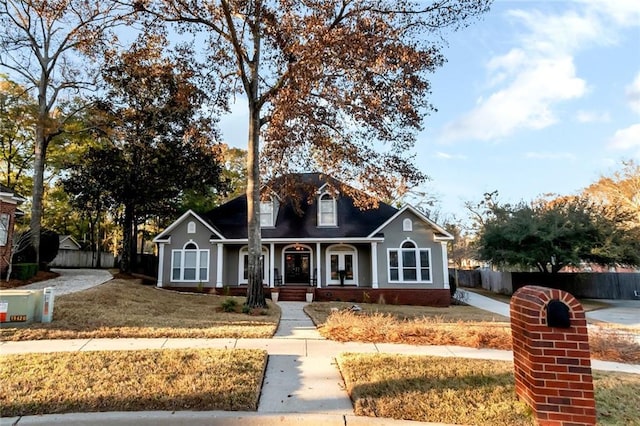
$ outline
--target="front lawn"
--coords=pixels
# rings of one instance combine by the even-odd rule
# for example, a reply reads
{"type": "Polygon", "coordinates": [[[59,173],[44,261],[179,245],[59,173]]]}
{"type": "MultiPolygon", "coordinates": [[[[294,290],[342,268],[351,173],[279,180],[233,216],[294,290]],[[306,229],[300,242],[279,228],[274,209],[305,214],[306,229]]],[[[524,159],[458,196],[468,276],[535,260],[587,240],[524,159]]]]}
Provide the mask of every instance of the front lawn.
{"type": "Polygon", "coordinates": [[[54,321],[49,324],[36,323],[18,326],[3,324],[1,330],[1,339],[6,340],[61,339],[80,338],[117,338],[134,337],[143,338],[166,337],[195,338],[268,338],[274,334],[280,317],[280,309],[269,300],[267,309],[245,314],[240,311],[245,299],[241,297],[235,297],[239,312],[223,312],[222,304],[232,297],[203,294],[180,293],[143,285],[137,280],[114,279],[104,284],[79,292],[54,298],[54,321]]]}
{"type": "MultiPolygon", "coordinates": [[[[349,309],[350,304],[314,303],[304,309],[318,325],[321,334],[330,340],[382,343],[406,343],[420,345],[454,345],[481,348],[511,350],[511,331],[508,319],[500,319],[493,315],[468,306],[452,306],[448,308],[435,308],[395,305],[359,304],[363,311],[354,312],[349,309]]],[[[640,346],[627,331],[606,329],[600,330],[590,328],[589,333],[591,356],[596,359],[640,364],[640,346]]]]}
{"type": "MultiPolygon", "coordinates": [[[[531,410],[516,398],[513,374],[513,366],[511,362],[420,356],[406,356],[375,354],[343,354],[338,357],[338,363],[353,403],[356,415],[410,420],[426,422],[439,422],[461,424],[515,426],[535,424],[531,410]]],[[[640,418],[640,375],[596,372],[594,376],[594,383],[598,425],[637,425],[640,418]]]]}
{"type": "Polygon", "coordinates": [[[0,365],[0,381],[4,385],[0,397],[0,417],[59,413],[109,411],[185,410],[217,410],[256,411],[267,358],[264,350],[210,350],[157,350],[31,354],[3,356],[0,365]]]}

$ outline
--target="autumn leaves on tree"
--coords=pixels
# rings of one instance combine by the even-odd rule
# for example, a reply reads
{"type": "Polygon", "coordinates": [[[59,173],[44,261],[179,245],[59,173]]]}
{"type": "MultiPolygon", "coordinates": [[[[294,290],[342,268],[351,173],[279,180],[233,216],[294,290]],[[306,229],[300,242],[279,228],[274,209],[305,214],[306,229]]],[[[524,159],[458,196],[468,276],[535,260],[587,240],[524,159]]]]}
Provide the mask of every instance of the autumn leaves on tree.
{"type": "MultiPolygon", "coordinates": [[[[249,260],[248,306],[265,306],[259,263],[261,249],[259,210],[261,184],[293,171],[321,171],[364,192],[352,193],[351,187],[335,188],[350,194],[362,208],[372,207],[376,198],[387,200],[427,178],[411,161],[416,132],[422,128],[424,117],[435,108],[429,103],[430,85],[428,76],[446,61],[442,53],[447,31],[462,28],[487,11],[492,0],[435,0],[428,2],[401,0],[324,0],[301,2],[297,0],[192,0],[76,1],[42,2],[1,0],[0,21],[8,29],[0,41],[2,65],[18,72],[37,94],[39,110],[36,128],[36,154],[32,229],[40,226],[42,181],[40,174],[48,142],[62,130],[60,117],[52,113],[61,92],[71,88],[81,92],[90,81],[76,72],[87,68],[68,66],[75,54],[85,54],[109,40],[116,47],[111,28],[134,17],[141,28],[157,30],[155,37],[172,32],[186,43],[174,47],[180,56],[197,55],[208,80],[201,80],[199,89],[223,106],[240,94],[247,105],[247,181],[249,260]]],[[[289,185],[279,185],[285,192],[289,185]]]]}

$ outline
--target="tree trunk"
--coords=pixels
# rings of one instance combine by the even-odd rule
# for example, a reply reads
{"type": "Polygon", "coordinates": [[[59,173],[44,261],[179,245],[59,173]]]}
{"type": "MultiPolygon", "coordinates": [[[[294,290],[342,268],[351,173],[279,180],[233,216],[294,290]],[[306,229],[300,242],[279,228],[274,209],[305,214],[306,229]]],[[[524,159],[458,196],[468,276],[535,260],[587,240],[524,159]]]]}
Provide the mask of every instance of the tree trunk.
{"type": "Polygon", "coordinates": [[[120,270],[125,273],[131,273],[131,252],[132,242],[133,220],[133,208],[129,205],[125,205],[123,224],[123,238],[122,255],[120,265],[120,270]]]}
{"type": "Polygon", "coordinates": [[[262,308],[266,306],[262,282],[262,274],[260,262],[260,258],[262,253],[261,245],[260,212],[259,208],[260,204],[259,148],[259,132],[260,124],[259,111],[254,100],[250,100],[249,105],[249,111],[250,115],[248,149],[247,158],[247,187],[246,191],[247,205],[248,247],[248,273],[247,306],[251,308],[262,308]]]}
{"type": "Polygon", "coordinates": [[[35,251],[36,258],[36,262],[39,266],[40,256],[39,249],[40,245],[40,241],[42,214],[42,205],[44,186],[44,176],[45,160],[47,143],[45,131],[46,123],[48,116],[44,99],[39,99],[40,106],[36,126],[36,136],[34,144],[34,173],[30,224],[31,236],[31,242],[35,251]]]}
{"type": "Polygon", "coordinates": [[[101,236],[102,228],[101,230],[100,206],[97,212],[96,218],[96,222],[95,229],[96,227],[95,243],[95,247],[97,255],[97,260],[96,265],[97,269],[102,267],[101,260],[101,255],[102,251],[101,246],[102,241],[101,236]]]}

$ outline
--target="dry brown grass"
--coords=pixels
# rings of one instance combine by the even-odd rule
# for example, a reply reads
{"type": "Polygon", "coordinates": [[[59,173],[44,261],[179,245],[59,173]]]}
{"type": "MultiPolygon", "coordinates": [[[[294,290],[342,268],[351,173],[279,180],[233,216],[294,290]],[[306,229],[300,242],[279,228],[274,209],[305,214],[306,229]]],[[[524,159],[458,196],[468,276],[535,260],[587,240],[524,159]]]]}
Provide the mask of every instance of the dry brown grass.
{"type": "MultiPolygon", "coordinates": [[[[389,314],[399,319],[417,319],[426,317],[436,319],[442,322],[457,322],[461,321],[482,322],[509,322],[508,318],[503,316],[485,311],[471,306],[453,305],[445,308],[439,307],[419,306],[376,304],[373,303],[369,304],[362,303],[356,305],[362,308],[362,313],[376,313],[389,314]]],[[[352,306],[354,303],[338,302],[315,302],[305,307],[305,311],[318,326],[325,323],[332,310],[345,310],[352,306]]]]}
{"type": "Polygon", "coordinates": [[[506,323],[445,322],[440,319],[424,317],[411,320],[405,319],[399,319],[392,315],[383,313],[363,314],[345,311],[338,311],[330,315],[325,323],[319,330],[323,336],[332,340],[345,341],[403,343],[422,345],[455,345],[482,348],[511,349],[510,325],[506,323]]]}
{"type": "MultiPolygon", "coordinates": [[[[453,345],[480,348],[512,350],[510,323],[458,321],[453,323],[451,317],[448,322],[439,317],[419,317],[412,319],[399,318],[391,313],[357,313],[343,310],[332,312],[319,328],[320,334],[329,339],[339,341],[406,343],[420,345],[453,345]]],[[[614,329],[600,330],[590,328],[590,346],[592,358],[610,361],[633,363],[640,363],[640,345],[626,332],[614,329]]]]}
{"type": "Polygon", "coordinates": [[[360,416],[383,417],[428,422],[438,422],[475,425],[530,425],[534,424],[525,404],[519,402],[515,396],[512,366],[508,362],[498,363],[492,361],[429,357],[355,354],[342,354],[337,360],[346,384],[347,390],[353,400],[355,414],[360,416]]]}
{"type": "Polygon", "coordinates": [[[266,352],[261,350],[160,350],[34,354],[4,356],[0,365],[0,380],[4,386],[0,396],[0,416],[16,416],[55,413],[107,411],[174,410],[256,410],[267,356],[266,352]]]}
{"type": "MultiPolygon", "coordinates": [[[[428,422],[440,422],[461,424],[518,426],[535,424],[527,406],[517,400],[515,393],[512,362],[418,356],[397,356],[378,354],[342,354],[337,360],[354,405],[355,413],[362,416],[383,417],[428,422]]],[[[637,425],[640,417],[640,375],[609,373],[595,373],[594,378],[595,397],[599,425],[637,425]]]]}
{"type": "MultiPolygon", "coordinates": [[[[57,297],[55,301],[53,322],[49,324],[32,324],[20,327],[3,325],[1,338],[5,340],[59,339],[78,338],[159,337],[206,338],[261,338],[270,337],[275,333],[280,315],[280,309],[268,300],[268,310],[247,314],[222,312],[221,305],[228,297],[203,294],[191,294],[174,292],[143,285],[134,280],[115,279],[96,287],[80,292],[57,297]]],[[[244,303],[244,298],[236,297],[239,307],[244,303]]]]}

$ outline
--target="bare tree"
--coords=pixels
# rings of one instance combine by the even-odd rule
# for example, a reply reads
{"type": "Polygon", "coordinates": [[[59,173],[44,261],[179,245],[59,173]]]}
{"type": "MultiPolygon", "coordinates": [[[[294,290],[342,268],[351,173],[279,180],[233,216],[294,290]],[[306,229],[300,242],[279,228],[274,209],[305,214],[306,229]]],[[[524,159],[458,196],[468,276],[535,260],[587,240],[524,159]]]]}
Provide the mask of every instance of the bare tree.
{"type": "MultiPolygon", "coordinates": [[[[260,166],[266,179],[293,171],[318,170],[350,183],[372,195],[387,199],[400,182],[412,186],[426,177],[411,164],[410,153],[423,118],[432,108],[427,99],[430,89],[426,75],[442,64],[443,29],[463,26],[487,10],[491,0],[438,0],[427,3],[402,0],[317,0],[301,2],[297,0],[136,0],[133,6],[163,20],[176,23],[185,32],[204,31],[209,51],[208,67],[233,91],[244,93],[248,105],[247,210],[249,254],[247,304],[251,307],[265,306],[260,273],[261,238],[259,219],[260,183],[260,166]]],[[[375,197],[358,197],[360,193],[347,187],[339,189],[357,197],[356,202],[363,208],[375,204],[375,197]]],[[[279,188],[285,191],[294,187],[280,184],[279,188]]]]}
{"type": "Polygon", "coordinates": [[[64,102],[84,91],[94,87],[96,73],[89,72],[88,61],[81,61],[78,55],[94,51],[110,38],[109,30],[122,22],[124,8],[114,2],[98,0],[60,0],[55,2],[32,0],[0,0],[0,65],[28,91],[34,93],[38,107],[35,120],[34,163],[34,176],[30,225],[33,245],[37,253],[39,252],[45,163],[48,146],[52,139],[64,132],[64,124],[79,111],[76,107],[65,111],[64,102]]]}

